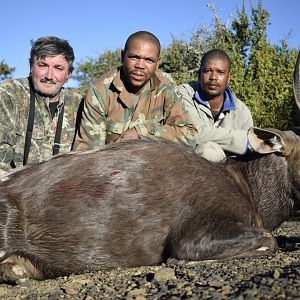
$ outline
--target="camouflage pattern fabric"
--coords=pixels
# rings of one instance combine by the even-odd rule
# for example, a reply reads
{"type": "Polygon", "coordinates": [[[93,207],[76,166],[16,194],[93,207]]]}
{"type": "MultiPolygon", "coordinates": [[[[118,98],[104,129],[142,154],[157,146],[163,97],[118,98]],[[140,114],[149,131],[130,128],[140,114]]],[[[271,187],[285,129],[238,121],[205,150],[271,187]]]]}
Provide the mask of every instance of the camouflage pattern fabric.
{"type": "MultiPolygon", "coordinates": [[[[28,121],[30,97],[30,91],[28,78],[16,79],[8,80],[0,84],[0,118],[1,122],[0,133],[0,176],[11,170],[13,165],[17,167],[22,166],[23,162],[25,138],[28,121]]],[[[56,114],[52,120],[49,108],[49,99],[36,95],[34,124],[30,150],[28,158],[28,165],[50,159],[52,156],[52,147],[54,142],[58,113],[61,108],[63,103],[65,104],[63,121],[60,146],[60,153],[64,153],[70,151],[74,136],[75,131],[76,117],[79,104],[82,98],[80,94],[63,89],[60,96],[56,114]]]]}
{"type": "Polygon", "coordinates": [[[179,93],[177,93],[175,83],[170,81],[168,75],[158,70],[156,72],[139,96],[134,95],[127,92],[121,79],[121,72],[122,68],[118,68],[107,73],[95,81],[95,83],[89,88],[85,102],[80,128],[75,139],[74,150],[86,150],[96,148],[105,144],[113,143],[124,131],[131,128],[135,128],[138,133],[140,138],[163,139],[192,147],[196,146],[197,131],[191,120],[189,115],[184,106],[179,93]]]}

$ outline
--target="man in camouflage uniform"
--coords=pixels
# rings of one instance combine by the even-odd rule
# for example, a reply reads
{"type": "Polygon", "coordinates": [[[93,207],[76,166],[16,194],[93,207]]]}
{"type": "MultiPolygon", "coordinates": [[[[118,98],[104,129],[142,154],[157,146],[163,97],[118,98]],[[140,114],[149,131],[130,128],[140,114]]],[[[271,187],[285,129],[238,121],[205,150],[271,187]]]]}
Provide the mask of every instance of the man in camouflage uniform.
{"type": "Polygon", "coordinates": [[[24,155],[24,147],[29,115],[30,99],[30,86],[32,91],[31,93],[35,103],[33,128],[27,163],[31,164],[50,159],[53,155],[54,139],[58,119],[63,107],[62,123],[61,132],[60,143],[54,146],[60,149],[60,153],[70,151],[74,136],[77,110],[82,97],[78,94],[63,88],[63,86],[68,80],[73,70],[74,54],[73,50],[67,41],[56,37],[41,37],[34,42],[30,54],[30,75],[28,78],[7,80],[0,85],[0,118],[1,122],[0,133],[0,177],[13,168],[19,167],[23,165],[24,155]]]}
{"type": "Polygon", "coordinates": [[[132,139],[163,139],[192,147],[196,146],[196,138],[197,132],[184,106],[179,93],[176,92],[174,82],[170,81],[170,76],[158,70],[160,59],[160,42],[152,33],[140,31],[131,35],[127,40],[122,55],[122,66],[105,74],[94,82],[89,89],[86,98],[80,127],[75,139],[74,150],[86,150],[96,148],[102,145],[132,139]]]}

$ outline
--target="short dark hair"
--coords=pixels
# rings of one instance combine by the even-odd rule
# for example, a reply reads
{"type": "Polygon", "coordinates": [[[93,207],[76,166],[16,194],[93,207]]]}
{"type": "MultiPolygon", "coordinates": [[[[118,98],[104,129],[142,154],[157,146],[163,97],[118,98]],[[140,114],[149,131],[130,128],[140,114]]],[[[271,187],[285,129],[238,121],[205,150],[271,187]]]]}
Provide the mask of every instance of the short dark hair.
{"type": "Polygon", "coordinates": [[[128,49],[129,45],[132,40],[137,39],[142,39],[149,42],[154,44],[157,47],[159,56],[160,56],[161,47],[159,39],[153,34],[147,31],[137,31],[129,36],[125,44],[124,51],[125,53],[128,49]]]}
{"type": "Polygon", "coordinates": [[[32,42],[32,47],[30,53],[30,60],[29,58],[30,66],[30,70],[32,67],[35,59],[44,59],[47,57],[53,57],[62,54],[65,58],[68,63],[68,67],[70,74],[74,69],[73,65],[75,58],[73,49],[67,41],[53,36],[46,36],[44,37],[39,37],[36,41],[32,42]]]}
{"type": "Polygon", "coordinates": [[[219,49],[212,49],[204,54],[201,60],[200,67],[199,73],[200,72],[201,72],[203,66],[206,61],[210,59],[219,59],[225,61],[227,61],[229,68],[229,72],[231,69],[231,65],[232,63],[230,57],[223,51],[219,49]]]}

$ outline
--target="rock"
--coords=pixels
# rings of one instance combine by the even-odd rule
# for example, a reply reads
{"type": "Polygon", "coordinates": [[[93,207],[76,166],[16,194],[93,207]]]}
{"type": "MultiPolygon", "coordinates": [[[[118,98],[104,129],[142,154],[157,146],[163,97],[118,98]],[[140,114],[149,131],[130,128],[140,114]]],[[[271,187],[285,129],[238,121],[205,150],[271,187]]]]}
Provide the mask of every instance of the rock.
{"type": "Polygon", "coordinates": [[[172,280],[176,279],[175,273],[174,269],[167,267],[163,267],[157,271],[154,276],[154,279],[158,281],[161,281],[172,280]]]}

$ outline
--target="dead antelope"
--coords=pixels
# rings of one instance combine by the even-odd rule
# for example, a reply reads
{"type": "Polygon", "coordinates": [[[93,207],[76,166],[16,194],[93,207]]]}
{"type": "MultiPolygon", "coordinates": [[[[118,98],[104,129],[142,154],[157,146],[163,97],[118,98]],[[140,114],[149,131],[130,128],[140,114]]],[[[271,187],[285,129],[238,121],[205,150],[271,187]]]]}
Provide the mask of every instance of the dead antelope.
{"type": "Polygon", "coordinates": [[[224,163],[214,164],[179,146],[161,142],[135,141],[113,144],[98,150],[80,153],[72,153],[58,156],[49,161],[26,167],[10,175],[9,179],[0,185],[0,278],[4,281],[14,281],[20,278],[46,279],[85,271],[158,264],[170,257],[186,260],[224,259],[269,254],[277,249],[276,241],[270,232],[285,220],[292,209],[294,200],[299,200],[300,174],[300,138],[292,132],[286,131],[252,129],[248,136],[258,153],[272,153],[247,162],[228,161],[224,163]]]}

